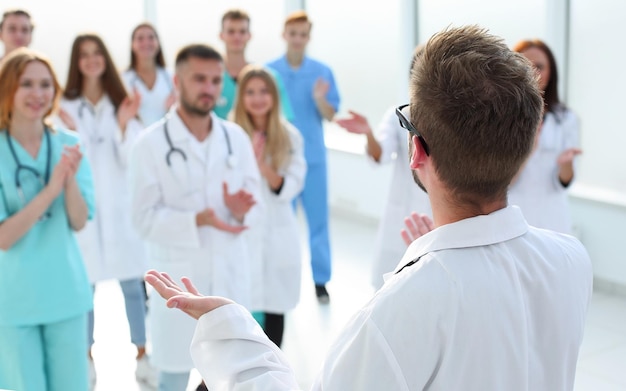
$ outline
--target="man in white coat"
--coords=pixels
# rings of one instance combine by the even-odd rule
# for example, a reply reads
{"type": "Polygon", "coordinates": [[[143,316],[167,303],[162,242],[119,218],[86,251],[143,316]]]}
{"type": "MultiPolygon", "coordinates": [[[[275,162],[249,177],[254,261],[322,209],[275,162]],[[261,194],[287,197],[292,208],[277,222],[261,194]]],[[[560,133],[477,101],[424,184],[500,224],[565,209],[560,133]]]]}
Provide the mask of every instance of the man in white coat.
{"type": "MultiPolygon", "coordinates": [[[[174,82],[178,98],[177,103],[163,119],[144,132],[133,149],[130,166],[134,225],[146,243],[152,266],[166,271],[177,278],[190,275],[205,292],[235,298],[246,306],[250,298],[250,266],[245,241],[240,234],[258,215],[256,200],[260,199],[260,177],[249,137],[238,125],[219,119],[212,111],[221,92],[223,63],[220,53],[205,45],[191,45],[183,48],[177,55],[174,82]]],[[[185,315],[166,310],[162,300],[158,295],[150,295],[153,344],[152,364],[160,370],[159,391],[178,391],[186,389],[189,373],[193,366],[188,348],[196,324],[185,315]]]]}
{"type": "MultiPolygon", "coordinates": [[[[430,39],[412,74],[410,110],[401,105],[396,114],[411,136],[409,164],[417,183],[429,192],[435,228],[413,242],[396,268],[370,302],[352,319],[331,348],[314,388],[321,390],[571,390],[592,286],[591,262],[583,246],[573,237],[528,226],[519,208],[507,205],[507,186],[529,154],[541,116],[543,103],[534,72],[527,60],[509,50],[503,41],[474,26],[445,30],[430,39]]],[[[146,278],[166,299],[168,307],[177,307],[199,320],[191,349],[194,361],[211,390],[295,390],[299,387],[283,355],[263,335],[243,308],[223,298],[200,296],[188,280],[182,280],[189,292],[184,292],[166,276],[152,270],[146,278]]]]}

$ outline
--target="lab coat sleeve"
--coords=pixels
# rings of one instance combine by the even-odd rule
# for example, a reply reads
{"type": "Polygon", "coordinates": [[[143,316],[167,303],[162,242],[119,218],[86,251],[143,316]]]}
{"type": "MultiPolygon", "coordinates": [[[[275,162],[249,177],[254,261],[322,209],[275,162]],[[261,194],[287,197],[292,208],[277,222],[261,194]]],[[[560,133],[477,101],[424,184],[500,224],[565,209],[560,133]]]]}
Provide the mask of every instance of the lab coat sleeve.
{"type": "Polygon", "coordinates": [[[132,210],[132,223],[141,237],[148,241],[163,245],[179,246],[196,248],[200,247],[200,241],[198,229],[195,219],[196,213],[192,211],[175,209],[165,205],[162,188],[157,173],[156,159],[151,150],[148,138],[142,138],[134,145],[130,158],[130,179],[132,210]]]}
{"type": "Polygon", "coordinates": [[[276,195],[277,199],[286,202],[290,202],[303,190],[307,167],[304,155],[303,139],[298,130],[286,123],[291,143],[291,152],[288,166],[280,173],[283,178],[283,185],[279,193],[276,195]]]}
{"type": "MultiPolygon", "coordinates": [[[[580,145],[579,140],[580,125],[577,117],[572,110],[566,109],[561,118],[559,126],[562,132],[562,142],[561,151],[572,148],[579,148],[580,145]]],[[[558,189],[564,189],[558,177],[558,164],[554,175],[553,176],[553,184],[558,189]]],[[[574,168],[574,176],[571,182],[566,188],[569,188],[574,180],[577,169],[577,158],[574,158],[573,166],[574,168]]]]}
{"type": "Polygon", "coordinates": [[[370,161],[375,164],[380,165],[388,163],[399,153],[408,153],[408,149],[402,147],[406,146],[408,148],[408,141],[403,144],[401,140],[402,135],[408,137],[405,130],[400,127],[398,118],[395,113],[395,106],[386,111],[379,125],[374,131],[374,137],[380,145],[382,151],[379,162],[375,161],[368,155],[370,161]]]}
{"type": "Polygon", "coordinates": [[[237,304],[230,304],[218,308],[202,316],[198,322],[191,346],[191,355],[196,368],[198,369],[210,390],[256,391],[265,390],[278,391],[299,389],[294,374],[281,350],[269,340],[260,327],[245,308],[237,304]]]}
{"type": "Polygon", "coordinates": [[[131,119],[127,124],[124,134],[115,120],[114,140],[120,164],[124,167],[127,167],[130,154],[134,144],[144,127],[140,121],[136,119],[131,119]]]}

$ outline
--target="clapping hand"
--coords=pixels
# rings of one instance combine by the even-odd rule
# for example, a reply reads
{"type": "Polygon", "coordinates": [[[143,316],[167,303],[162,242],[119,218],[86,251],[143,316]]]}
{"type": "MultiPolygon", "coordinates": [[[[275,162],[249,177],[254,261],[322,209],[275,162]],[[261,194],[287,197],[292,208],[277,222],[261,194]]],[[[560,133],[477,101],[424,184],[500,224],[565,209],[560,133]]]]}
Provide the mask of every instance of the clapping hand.
{"type": "Polygon", "coordinates": [[[230,195],[228,189],[228,185],[225,181],[223,184],[223,194],[225,205],[229,209],[231,213],[239,222],[243,222],[244,217],[248,212],[256,203],[252,194],[242,189],[230,195]]]}
{"type": "Polygon", "coordinates": [[[349,111],[350,116],[349,118],[337,119],[335,121],[338,125],[347,130],[348,132],[356,134],[368,134],[372,132],[371,128],[366,118],[363,116],[353,111],[349,111]]]}
{"type": "Polygon", "coordinates": [[[432,220],[428,216],[424,214],[420,214],[413,212],[409,217],[405,218],[405,223],[406,229],[401,230],[401,236],[407,246],[420,237],[434,229],[434,225],[432,220]]]}

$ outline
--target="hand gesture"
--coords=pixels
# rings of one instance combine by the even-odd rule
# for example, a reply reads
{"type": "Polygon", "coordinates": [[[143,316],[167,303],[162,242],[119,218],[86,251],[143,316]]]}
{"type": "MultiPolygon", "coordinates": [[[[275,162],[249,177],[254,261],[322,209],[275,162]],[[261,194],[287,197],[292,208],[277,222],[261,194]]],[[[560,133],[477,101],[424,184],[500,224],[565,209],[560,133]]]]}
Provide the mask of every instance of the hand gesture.
{"type": "Polygon", "coordinates": [[[78,144],[74,146],[65,146],[60,159],[55,166],[52,173],[47,186],[52,191],[55,196],[60,194],[74,176],[79,167],[82,156],[78,144]]]}
{"type": "Polygon", "coordinates": [[[582,150],[578,148],[570,148],[565,150],[558,156],[557,160],[557,164],[560,166],[566,165],[571,165],[573,161],[576,156],[582,154],[582,150]]]}
{"type": "Polygon", "coordinates": [[[252,142],[253,148],[257,161],[257,162],[264,161],[265,157],[264,155],[265,151],[264,150],[266,143],[266,136],[264,132],[254,131],[252,138],[252,142]]]}
{"type": "Polygon", "coordinates": [[[247,229],[247,226],[237,226],[231,225],[227,223],[218,217],[215,213],[213,209],[208,208],[197,214],[196,218],[196,222],[198,226],[204,226],[202,225],[212,226],[217,229],[223,231],[235,234],[237,234],[247,229]]]}
{"type": "Polygon", "coordinates": [[[433,230],[434,226],[433,222],[427,215],[423,214],[418,214],[414,212],[409,217],[405,218],[404,222],[405,222],[406,229],[401,230],[401,236],[407,246],[408,246],[414,241],[423,235],[433,230]]]}
{"type": "Polygon", "coordinates": [[[334,120],[337,124],[351,133],[358,134],[368,134],[373,133],[366,118],[363,116],[353,111],[349,111],[350,117],[348,118],[334,120]]]}
{"type": "Polygon", "coordinates": [[[321,78],[318,78],[315,83],[314,85],[313,92],[313,96],[315,100],[324,99],[329,90],[330,86],[330,83],[326,81],[321,78]]]}
{"type": "Polygon", "coordinates": [[[253,195],[242,189],[233,194],[229,194],[228,189],[228,185],[225,181],[223,184],[223,194],[225,205],[229,209],[231,213],[238,221],[242,222],[245,216],[252,207],[256,202],[253,197],[253,195]]]}
{"type": "Polygon", "coordinates": [[[77,127],[75,122],[71,116],[63,109],[61,109],[63,108],[59,109],[58,115],[61,120],[64,124],[69,130],[76,131],[77,127]]]}
{"type": "Polygon", "coordinates": [[[126,96],[119,106],[117,110],[117,120],[120,127],[123,133],[125,132],[126,126],[129,120],[137,116],[141,102],[141,96],[138,91],[134,88],[132,96],[126,96]]]}
{"type": "Polygon", "coordinates": [[[182,277],[181,280],[187,291],[185,291],[178,286],[167,273],[151,270],[146,273],[144,278],[156,291],[162,297],[167,300],[166,304],[168,308],[177,308],[184,312],[193,318],[198,319],[203,315],[221,306],[235,303],[222,297],[201,295],[188,277],[182,277]]]}

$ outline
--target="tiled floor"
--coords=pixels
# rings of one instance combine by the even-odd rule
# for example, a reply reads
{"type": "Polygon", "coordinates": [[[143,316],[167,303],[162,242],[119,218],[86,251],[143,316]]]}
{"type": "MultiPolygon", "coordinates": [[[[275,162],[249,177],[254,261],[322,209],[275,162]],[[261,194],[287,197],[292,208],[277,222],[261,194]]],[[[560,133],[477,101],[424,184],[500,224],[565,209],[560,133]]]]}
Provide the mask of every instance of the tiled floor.
{"type": "MultiPolygon", "coordinates": [[[[303,389],[308,389],[315,377],[328,346],[348,319],[373,293],[369,283],[370,258],[373,248],[376,227],[371,222],[336,216],[332,219],[331,233],[334,262],[334,277],[328,287],[331,297],[331,305],[319,306],[316,300],[308,266],[304,268],[301,303],[295,310],[288,314],[283,349],[293,365],[298,380],[303,389]]],[[[610,295],[595,291],[588,315],[586,332],[580,357],[575,391],[626,391],[626,297],[610,295]]],[[[141,390],[134,380],[134,352],[129,340],[128,326],[125,325],[121,292],[115,282],[107,282],[100,285],[96,292],[96,343],[94,347],[94,354],[98,376],[97,391],[132,391],[141,390]]],[[[188,390],[194,390],[200,379],[198,374],[193,372],[188,390]]]]}

